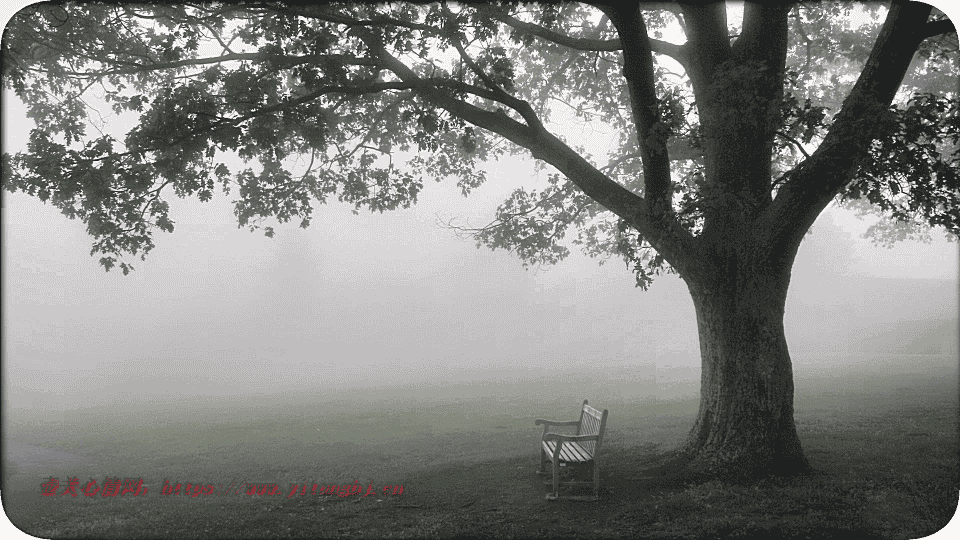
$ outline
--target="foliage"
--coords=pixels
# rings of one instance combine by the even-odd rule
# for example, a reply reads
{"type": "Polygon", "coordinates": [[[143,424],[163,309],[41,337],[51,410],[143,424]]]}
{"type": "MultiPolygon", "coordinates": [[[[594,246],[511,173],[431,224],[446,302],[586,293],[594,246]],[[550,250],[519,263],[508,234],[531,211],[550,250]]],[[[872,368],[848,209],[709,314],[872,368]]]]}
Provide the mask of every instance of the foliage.
{"type": "MultiPolygon", "coordinates": [[[[37,128],[30,132],[27,152],[3,156],[3,186],[53,203],[68,217],[83,219],[107,270],[116,264],[128,273],[127,253],[143,258],[153,246],[152,232],[175,229],[166,199],[171,194],[208,201],[217,189],[234,194],[238,224],[273,234],[268,219],[309,225],[314,204],[334,199],[379,212],[414,205],[426,179],[455,178],[465,196],[486,180],[478,164],[508,152],[529,152],[560,170],[543,190],[518,189],[500,206],[494,223],[473,232],[480,244],[513,250],[528,264],[553,264],[566,256],[572,243],[591,256],[624,258],[644,288],[655,274],[677,265],[683,246],[671,248],[667,238],[698,237],[710,228],[710,212],[727,211],[727,194],[741,188],[719,185],[704,158],[705,119],[718,110],[731,131],[743,130],[754,102],[765,104],[769,64],[757,61],[721,64],[709,86],[696,87],[689,71],[695,31],[691,13],[675,6],[643,5],[642,15],[652,51],[654,106],[634,88],[644,77],[626,77],[622,36],[628,23],[617,13],[581,4],[452,5],[342,4],[299,6],[278,3],[137,5],[37,4],[18,12],[3,33],[3,84],[24,101],[37,128]],[[616,133],[614,146],[596,168],[545,129],[552,117],[571,114],[584,122],[602,125],[616,133]],[[95,100],[107,102],[116,116],[137,118],[122,140],[99,130],[95,100]],[[672,158],[666,181],[652,178],[643,146],[665,142],[672,158]],[[667,218],[653,210],[663,188],[648,194],[651,185],[666,186],[667,218]],[[611,206],[621,185],[637,197],[618,207],[611,206]],[[682,49],[663,37],[686,32],[689,45],[682,49]],[[654,123],[646,127],[637,112],[654,107],[654,123]],[[236,154],[250,166],[234,171],[227,163],[236,154]]],[[[926,25],[942,23],[920,46],[913,70],[925,77],[908,76],[902,88],[914,97],[889,110],[842,197],[846,202],[866,199],[891,218],[958,230],[956,35],[937,12],[926,25]]],[[[825,3],[795,5],[789,12],[790,27],[780,88],[765,197],[775,197],[830,130],[859,70],[869,58],[885,12],[881,6],[825,3]],[[852,27],[853,10],[868,22],[852,27]]],[[[745,23],[732,34],[750,32],[745,23]]]]}
{"type": "MultiPolygon", "coordinates": [[[[890,215],[899,223],[917,223],[939,226],[955,231],[953,205],[960,187],[960,117],[957,113],[957,101],[951,102],[932,94],[915,94],[904,108],[892,108],[882,120],[890,126],[884,130],[886,135],[875,140],[871,146],[867,160],[860,167],[855,178],[842,194],[843,199],[865,200],[890,215]]],[[[876,239],[889,245],[896,239],[904,239],[911,228],[876,228],[876,239]],[[901,234],[889,234],[898,229],[901,234]]]]}

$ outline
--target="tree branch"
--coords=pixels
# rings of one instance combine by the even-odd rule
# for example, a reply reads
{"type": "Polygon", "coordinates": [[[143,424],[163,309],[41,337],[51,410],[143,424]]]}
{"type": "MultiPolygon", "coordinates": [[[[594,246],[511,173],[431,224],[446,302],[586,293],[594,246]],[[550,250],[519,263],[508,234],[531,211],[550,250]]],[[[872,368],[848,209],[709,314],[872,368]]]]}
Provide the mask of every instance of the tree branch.
{"type": "Polygon", "coordinates": [[[801,143],[792,137],[782,131],[778,131],[777,134],[778,135],[794,145],[807,159],[810,155],[803,147],[801,143]]]}
{"type": "MultiPolygon", "coordinates": [[[[455,37],[450,40],[458,52],[460,57],[473,73],[496,95],[500,97],[503,102],[508,103],[512,101],[516,101],[518,106],[522,108],[520,101],[516,99],[505,91],[486,74],[467,53],[459,39],[455,37]]],[[[444,14],[452,19],[452,15],[444,2],[442,8],[444,14]]],[[[531,119],[535,119],[534,122],[540,122],[535,116],[530,119],[525,117],[529,125],[531,119]]],[[[519,112],[521,110],[514,108],[519,112]]]]}
{"type": "MultiPolygon", "coordinates": [[[[176,61],[145,64],[124,63],[126,67],[110,69],[104,71],[88,72],[63,72],[68,75],[86,78],[91,77],[97,78],[112,75],[121,75],[205,65],[234,61],[253,61],[265,59],[264,55],[258,52],[249,53],[229,53],[215,57],[188,59],[176,61]]],[[[287,56],[278,57],[274,60],[282,67],[287,68],[306,63],[319,61],[321,59],[333,59],[345,65],[356,65],[377,66],[376,60],[361,58],[348,55],[336,54],[338,55],[321,55],[287,56]]],[[[46,71],[36,70],[41,74],[46,71]]]]}
{"type": "Polygon", "coordinates": [[[615,26],[623,44],[624,66],[624,75],[627,80],[634,120],[636,124],[644,173],[645,195],[648,210],[654,216],[661,216],[672,211],[671,197],[672,193],[669,160],[666,143],[669,133],[667,127],[661,122],[658,99],[656,94],[654,65],[645,24],[639,7],[626,8],[619,5],[612,8],[603,8],[615,26]]]}
{"type": "Polygon", "coordinates": [[[547,29],[535,24],[524,22],[510,15],[500,8],[492,5],[481,5],[476,8],[478,12],[500,21],[519,31],[565,47],[583,51],[616,51],[621,49],[620,39],[605,40],[601,39],[576,38],[547,29]]]}
{"type": "Polygon", "coordinates": [[[743,29],[740,36],[732,46],[732,56],[739,65],[757,67],[760,77],[755,84],[754,106],[748,109],[749,123],[756,126],[759,137],[740,152],[741,156],[730,156],[731,160],[742,159],[745,166],[742,175],[753,198],[752,204],[758,209],[767,206],[771,200],[771,168],[774,151],[774,136],[782,123],[780,107],[783,97],[784,78],[788,45],[788,25],[790,6],[785,4],[760,4],[749,2],[744,4],[743,29]]]}
{"type": "Polygon", "coordinates": [[[681,9],[689,29],[687,45],[690,50],[690,67],[685,67],[695,88],[701,83],[708,84],[712,79],[713,69],[728,59],[730,54],[730,45],[727,27],[726,8],[722,1],[710,4],[693,4],[681,3],[681,9]]]}
{"type": "MultiPolygon", "coordinates": [[[[604,39],[576,38],[547,29],[535,24],[521,21],[505,12],[501,8],[490,5],[482,5],[477,7],[478,11],[504,23],[518,31],[528,34],[565,47],[581,51],[615,51],[623,49],[620,39],[602,40],[604,39]]],[[[685,67],[687,56],[683,46],[670,43],[662,40],[650,39],[650,46],[653,52],[671,57],[685,67]]]]}
{"type": "Polygon", "coordinates": [[[677,269],[692,268],[697,262],[698,243],[675,219],[651,216],[644,199],[612,180],[540,125],[525,125],[504,115],[485,110],[460,100],[422,79],[408,67],[377,44],[375,36],[361,32],[360,36],[387,68],[403,81],[417,88],[421,98],[472,124],[497,134],[531,152],[534,157],[550,164],[563,174],[589,197],[616,214],[634,227],[677,269]]]}
{"type": "Polygon", "coordinates": [[[294,5],[278,3],[263,7],[272,11],[289,15],[295,15],[347,26],[348,28],[390,25],[418,30],[437,36],[441,34],[441,30],[430,25],[400,20],[389,16],[379,16],[369,19],[356,19],[333,12],[325,6],[313,5],[294,5]]]}
{"type": "Polygon", "coordinates": [[[955,26],[952,21],[944,19],[946,20],[939,20],[930,22],[925,24],[921,33],[922,39],[926,39],[932,37],[942,34],[951,33],[956,33],[957,31],[955,26]]]}
{"type": "Polygon", "coordinates": [[[787,180],[760,220],[760,229],[765,233],[767,245],[781,246],[794,252],[784,254],[792,259],[803,235],[820,213],[848,182],[866,153],[870,144],[878,135],[877,130],[903,79],[918,47],[924,37],[931,6],[915,2],[892,4],[870,56],[854,87],[820,146],[812,155],[786,174],[787,180]]]}

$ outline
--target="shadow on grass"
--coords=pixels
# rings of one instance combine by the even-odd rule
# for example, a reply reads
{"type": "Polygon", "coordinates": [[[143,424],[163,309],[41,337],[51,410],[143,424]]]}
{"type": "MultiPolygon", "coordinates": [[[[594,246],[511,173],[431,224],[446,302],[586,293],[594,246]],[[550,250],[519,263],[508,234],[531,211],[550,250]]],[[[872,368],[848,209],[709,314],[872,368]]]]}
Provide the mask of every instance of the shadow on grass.
{"type": "MultiPolygon", "coordinates": [[[[422,468],[404,479],[402,495],[359,497],[316,496],[236,497],[202,499],[153,497],[142,500],[44,500],[35,489],[15,495],[17,503],[35,506],[35,520],[17,523],[40,537],[99,537],[256,538],[316,537],[419,538],[457,537],[484,538],[687,538],[885,539],[920,538],[946,525],[957,506],[956,444],[946,444],[945,433],[918,438],[905,433],[900,439],[887,435],[886,447],[851,428],[843,433],[843,443],[808,437],[807,450],[817,467],[813,473],[789,478],[770,477],[751,483],[734,483],[692,475],[676,465],[676,454],[660,451],[657,444],[605,448],[601,455],[601,487],[599,501],[564,500],[546,502],[550,477],[537,475],[537,453],[422,468]],[[898,447],[923,459],[906,460],[891,448],[898,447]]],[[[591,494],[591,488],[561,488],[561,495],[591,494]]]]}
{"type": "Polygon", "coordinates": [[[714,480],[708,481],[677,468],[665,467],[676,462],[675,454],[653,452],[650,448],[629,451],[617,450],[605,454],[598,502],[564,499],[564,495],[590,494],[590,488],[561,488],[561,500],[552,503],[545,500],[550,478],[536,476],[536,461],[526,458],[485,462],[466,467],[450,467],[420,477],[409,484],[410,494],[402,506],[395,506],[398,522],[413,526],[413,536],[561,538],[797,538],[877,539],[891,537],[868,529],[859,515],[857,500],[831,487],[832,477],[817,472],[789,478],[771,478],[752,485],[737,485],[714,480]]]}

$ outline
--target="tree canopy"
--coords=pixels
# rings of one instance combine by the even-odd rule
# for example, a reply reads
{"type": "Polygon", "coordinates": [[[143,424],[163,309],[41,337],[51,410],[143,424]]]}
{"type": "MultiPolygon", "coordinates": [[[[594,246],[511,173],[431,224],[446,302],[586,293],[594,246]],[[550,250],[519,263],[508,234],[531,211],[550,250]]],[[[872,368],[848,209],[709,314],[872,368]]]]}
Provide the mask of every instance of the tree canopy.
{"type": "MultiPolygon", "coordinates": [[[[16,14],[3,34],[3,84],[23,100],[37,126],[30,134],[27,152],[3,158],[4,189],[25,191],[84,221],[104,266],[130,270],[129,255],[143,257],[153,247],[152,232],[174,230],[166,198],[173,194],[209,200],[217,188],[234,195],[238,224],[273,232],[267,218],[309,224],[314,205],[333,198],[376,212],[414,205],[426,179],[454,178],[465,195],[487,180],[477,164],[507,152],[528,153],[559,170],[542,190],[517,189],[501,206],[493,223],[474,232],[480,244],[514,250],[526,263],[553,264],[568,254],[571,242],[592,256],[625,258],[645,287],[653,274],[682,263],[675,257],[721,222],[731,192],[760,211],[783,204],[797,205],[803,172],[825,162],[829,151],[860,154],[843,179],[831,182],[828,195],[880,210],[898,221],[958,231],[957,39],[951,23],[938,11],[906,32],[919,50],[903,86],[891,83],[882,92],[897,94],[893,105],[878,104],[860,149],[840,148],[832,141],[846,128],[840,108],[860,67],[868,69],[885,10],[877,4],[797,4],[787,9],[788,38],[779,50],[756,50],[776,13],[748,3],[742,24],[728,20],[722,4],[705,7],[642,3],[635,14],[581,4],[377,4],[287,5],[280,3],[144,5],[36,4],[16,14]],[[776,134],[770,142],[742,140],[736,154],[768,152],[772,159],[752,182],[737,186],[714,179],[704,146],[748,123],[776,134]],[[546,128],[552,116],[569,115],[613,129],[618,135],[608,156],[586,156],[546,128]],[[121,141],[96,129],[104,113],[89,105],[94,98],[109,103],[115,114],[133,113],[138,120],[121,141]],[[227,157],[236,154],[249,163],[243,170],[230,170],[227,157]],[[771,102],[743,118],[742,102],[771,102]],[[783,89],[763,88],[763,77],[783,80],[783,89]],[[782,63],[768,74],[754,67],[782,63]]],[[[888,226],[886,240],[904,232],[888,226]]]]}

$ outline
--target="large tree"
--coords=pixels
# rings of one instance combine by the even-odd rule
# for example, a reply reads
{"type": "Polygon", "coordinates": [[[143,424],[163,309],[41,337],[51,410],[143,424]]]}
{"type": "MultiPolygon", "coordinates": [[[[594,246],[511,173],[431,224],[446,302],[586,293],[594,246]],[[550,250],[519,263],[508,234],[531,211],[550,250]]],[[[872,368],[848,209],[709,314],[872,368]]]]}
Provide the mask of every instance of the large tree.
{"type": "Polygon", "coordinates": [[[731,474],[791,473],[809,469],[793,420],[793,380],[783,321],[791,268],[804,233],[835,198],[869,206],[899,222],[960,231],[960,185],[958,181],[957,40],[953,23],[927,5],[744,4],[742,23],[728,21],[724,3],[479,5],[343,4],[309,6],[264,2],[245,4],[109,5],[98,4],[34,5],[16,14],[3,35],[3,85],[23,99],[37,127],[30,132],[27,152],[3,158],[3,186],[39,197],[86,223],[103,266],[131,269],[125,257],[146,255],[154,229],[174,230],[166,198],[173,194],[209,200],[218,186],[236,192],[235,212],[241,226],[268,228],[265,219],[310,221],[313,205],[333,197],[377,212],[415,204],[425,178],[454,178],[466,195],[486,180],[479,163],[508,151],[526,153],[558,171],[538,190],[518,188],[502,203],[492,224],[472,231],[480,244],[513,250],[528,264],[555,264],[576,244],[593,257],[622,256],[644,289],[660,271],[676,271],[689,287],[696,309],[702,360],[702,396],[695,424],[678,454],[693,470],[731,474]],[[585,155],[551,129],[550,113],[604,126],[618,135],[606,157],[585,155]],[[140,115],[122,141],[102,131],[93,99],[108,102],[116,113],[140,115]],[[251,167],[231,171],[231,155],[245,159],[251,167]]]}

